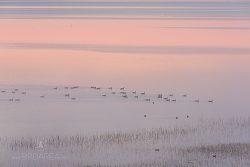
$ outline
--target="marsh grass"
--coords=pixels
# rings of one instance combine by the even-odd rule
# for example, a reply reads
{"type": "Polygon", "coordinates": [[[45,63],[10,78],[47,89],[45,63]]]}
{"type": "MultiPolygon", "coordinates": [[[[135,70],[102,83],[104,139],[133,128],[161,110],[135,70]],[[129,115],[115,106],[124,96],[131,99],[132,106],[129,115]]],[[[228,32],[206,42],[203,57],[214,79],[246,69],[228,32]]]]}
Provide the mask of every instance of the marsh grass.
{"type": "Polygon", "coordinates": [[[57,136],[52,136],[32,138],[20,137],[0,138],[1,148],[1,152],[9,153],[10,157],[4,160],[7,167],[12,166],[23,166],[27,167],[32,166],[43,167],[56,166],[61,167],[71,166],[75,167],[96,166],[94,167],[115,166],[119,167],[128,166],[142,167],[149,166],[207,166],[211,167],[218,166],[248,166],[250,162],[250,134],[248,133],[250,129],[250,118],[240,119],[209,121],[203,121],[203,123],[195,126],[190,126],[174,128],[164,128],[146,129],[124,132],[109,132],[101,134],[91,135],[57,136]],[[17,160],[10,159],[11,155],[20,155],[24,153],[51,153],[66,157],[66,159],[61,158],[50,160],[46,159],[30,160],[17,160]],[[42,142],[43,147],[39,148],[39,142],[42,142]]]}
{"type": "Polygon", "coordinates": [[[234,156],[248,158],[250,157],[250,143],[227,143],[229,144],[224,144],[206,145],[196,146],[188,148],[185,150],[183,150],[189,153],[194,152],[198,152],[203,153],[208,155],[212,155],[213,154],[218,155],[215,157],[222,156],[234,156]],[[216,153],[218,154],[215,154],[216,153]]]}
{"type": "MultiPolygon", "coordinates": [[[[178,137],[184,136],[188,134],[193,133],[198,129],[194,128],[184,129],[173,128],[175,129],[156,128],[150,130],[142,129],[137,131],[129,132],[114,132],[97,135],[90,136],[78,135],[66,137],[54,136],[45,137],[31,138],[23,138],[25,137],[18,138],[14,137],[9,139],[8,145],[10,149],[14,151],[20,149],[36,149],[38,141],[42,141],[48,147],[53,147],[57,148],[64,147],[73,147],[71,146],[84,147],[91,146],[93,147],[97,145],[129,144],[135,143],[146,142],[150,142],[154,143],[160,140],[168,140],[169,138],[178,137]]],[[[5,143],[7,140],[5,138],[5,143]]]]}

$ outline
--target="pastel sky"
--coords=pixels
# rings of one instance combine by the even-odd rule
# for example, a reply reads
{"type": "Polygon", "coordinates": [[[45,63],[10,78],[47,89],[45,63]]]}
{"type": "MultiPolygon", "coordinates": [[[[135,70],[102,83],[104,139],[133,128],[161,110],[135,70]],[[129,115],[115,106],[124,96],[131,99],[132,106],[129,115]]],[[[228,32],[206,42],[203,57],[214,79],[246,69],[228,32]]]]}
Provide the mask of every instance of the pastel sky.
{"type": "Polygon", "coordinates": [[[229,90],[250,82],[249,76],[250,48],[250,1],[190,1],[186,0],[172,1],[108,1],[68,1],[35,1],[11,0],[9,1],[0,1],[0,84],[71,84],[78,83],[84,85],[93,83],[111,85],[127,85],[133,87],[152,87],[164,88],[165,86],[183,88],[197,88],[209,90],[219,85],[223,86],[229,90]],[[213,84],[214,79],[221,83],[213,84]]]}

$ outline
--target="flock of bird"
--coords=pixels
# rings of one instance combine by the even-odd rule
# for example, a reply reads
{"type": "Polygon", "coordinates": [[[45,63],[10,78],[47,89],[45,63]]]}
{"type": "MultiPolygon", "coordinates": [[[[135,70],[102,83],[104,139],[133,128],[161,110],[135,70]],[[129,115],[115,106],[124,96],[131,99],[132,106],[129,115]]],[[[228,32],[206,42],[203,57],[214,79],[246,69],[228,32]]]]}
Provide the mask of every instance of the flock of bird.
{"type": "MultiPolygon", "coordinates": [[[[95,91],[100,98],[105,98],[108,96],[112,96],[116,95],[118,97],[126,99],[130,98],[134,99],[138,101],[139,99],[142,101],[150,103],[155,104],[156,100],[158,103],[159,101],[164,102],[164,101],[169,102],[173,102],[175,103],[179,100],[177,100],[175,95],[173,94],[167,94],[163,95],[162,93],[153,95],[151,94],[147,94],[144,90],[143,92],[133,91],[126,90],[125,87],[117,88],[110,87],[106,88],[103,88],[95,86],[90,86],[92,87],[87,87],[87,89],[95,91]]],[[[70,86],[66,86],[64,87],[54,87],[48,88],[52,91],[56,91],[56,92],[61,94],[61,96],[68,99],[74,101],[78,99],[74,96],[74,91],[72,90],[79,89],[78,93],[79,92],[83,93],[81,90],[82,87],[78,86],[74,86],[68,87],[70,86]],[[60,90],[64,90],[65,91],[60,91],[60,90]]],[[[26,96],[31,92],[27,91],[23,91],[22,89],[15,88],[13,89],[6,89],[1,91],[2,94],[12,95],[13,96],[17,94],[24,96],[26,96]]],[[[13,98],[5,99],[0,99],[1,100],[3,100],[11,102],[17,102],[21,101],[21,99],[12,97],[13,98]]],[[[181,94],[182,99],[187,99],[189,95],[185,94],[181,94]]],[[[43,99],[47,97],[46,95],[42,94],[37,96],[38,98],[42,98],[43,99]]],[[[194,99],[196,100],[191,100],[191,102],[198,103],[201,101],[198,99],[194,99]]],[[[214,103],[214,99],[210,99],[206,101],[209,103],[214,103]]],[[[161,150],[157,148],[153,151],[158,152],[161,150]]],[[[190,117],[189,115],[185,115],[186,119],[189,119],[190,117]]],[[[149,117],[145,113],[143,116],[145,118],[149,117]]],[[[213,154],[212,157],[216,159],[216,154],[213,154]]],[[[180,118],[176,116],[175,119],[177,120],[180,118]]]]}
{"type": "MultiPolygon", "coordinates": [[[[137,100],[140,99],[141,101],[150,102],[153,104],[157,101],[175,102],[179,101],[176,98],[174,94],[169,94],[163,95],[162,93],[153,95],[151,94],[146,94],[145,90],[144,92],[132,91],[126,90],[125,87],[118,88],[114,89],[113,87],[103,88],[95,86],[90,86],[89,89],[94,90],[100,92],[100,97],[105,97],[113,95],[120,96],[120,97],[125,99],[132,98],[137,100]],[[100,91],[102,90],[107,90],[105,91],[100,91]]],[[[11,98],[5,99],[1,99],[3,102],[3,100],[12,102],[16,101],[17,102],[21,101],[21,97],[17,98],[13,97],[16,94],[20,94],[24,96],[25,96],[30,92],[16,88],[12,88],[14,89],[2,90],[1,91],[2,94],[11,94],[12,96],[11,98]]],[[[55,91],[59,91],[60,89],[64,89],[67,93],[62,94],[63,97],[73,100],[77,100],[77,99],[70,90],[79,89],[82,87],[78,86],[74,86],[68,87],[70,86],[67,86],[63,87],[57,87],[49,88],[55,91]]],[[[193,102],[198,103],[201,101],[198,99],[190,100],[190,102],[193,102]]],[[[182,94],[182,99],[187,99],[188,95],[186,94],[182,94]]],[[[214,103],[214,99],[210,99],[206,101],[209,103],[214,103]]],[[[45,98],[47,97],[43,94],[39,95],[40,98],[45,98]]]]}
{"type": "MultiPolygon", "coordinates": [[[[160,101],[173,102],[175,103],[179,100],[177,100],[175,95],[173,94],[168,94],[164,95],[162,94],[163,93],[151,95],[153,94],[147,94],[144,90],[143,92],[133,91],[126,90],[125,87],[117,88],[110,87],[106,88],[103,88],[95,86],[90,86],[92,87],[87,87],[87,89],[92,90],[96,92],[99,92],[99,97],[103,97],[104,98],[108,96],[117,95],[118,97],[126,99],[131,98],[138,100],[140,99],[143,101],[150,103],[155,104],[156,99],[158,103],[160,101]],[[105,91],[100,91],[103,90],[105,91]]],[[[80,93],[82,87],[78,86],[74,86],[68,87],[70,86],[66,86],[64,87],[51,87],[50,89],[57,92],[61,93],[61,96],[63,96],[68,99],[69,99],[74,101],[78,99],[74,96],[74,94],[73,90],[78,89],[80,93]],[[64,90],[65,91],[60,91],[60,90],[64,90]]],[[[24,91],[20,89],[16,88],[12,89],[4,90],[1,91],[2,94],[14,95],[17,94],[25,96],[29,94],[29,92],[28,91],[24,91]]],[[[18,102],[22,100],[19,98],[10,98],[4,100],[12,102],[18,102]]],[[[198,99],[194,99],[196,100],[191,100],[191,102],[199,103],[201,101],[198,99]]],[[[182,94],[181,97],[185,99],[189,96],[186,94],[182,94]]],[[[210,99],[206,101],[209,103],[214,103],[214,99],[210,99]]],[[[155,153],[160,151],[159,147],[154,149],[155,153]]],[[[44,95],[39,95],[38,98],[46,98],[46,96],[44,95]]],[[[185,115],[186,119],[189,119],[190,117],[189,115],[185,115]]],[[[143,116],[145,118],[149,117],[145,113],[143,116]]],[[[216,159],[216,154],[213,154],[212,157],[216,159]]],[[[180,118],[176,116],[175,119],[177,120],[180,118]]]]}

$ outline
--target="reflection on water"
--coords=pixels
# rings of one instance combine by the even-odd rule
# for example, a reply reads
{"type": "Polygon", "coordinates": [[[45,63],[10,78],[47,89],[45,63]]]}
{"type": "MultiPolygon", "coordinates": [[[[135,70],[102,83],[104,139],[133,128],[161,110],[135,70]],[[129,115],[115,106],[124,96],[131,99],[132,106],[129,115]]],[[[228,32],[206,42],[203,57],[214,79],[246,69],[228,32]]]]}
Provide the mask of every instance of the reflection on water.
{"type": "MultiPolygon", "coordinates": [[[[26,100],[22,97],[20,102],[14,103],[2,100],[6,98],[4,94],[0,94],[0,127],[1,135],[25,135],[50,134],[56,131],[60,134],[74,134],[80,132],[110,131],[128,129],[146,128],[197,123],[202,120],[229,117],[244,117],[249,115],[250,70],[249,65],[250,42],[249,23],[249,2],[238,3],[208,2],[160,2],[154,3],[106,2],[64,2],[57,5],[47,2],[0,2],[0,37],[0,76],[1,90],[19,88],[27,91],[26,100]],[[49,93],[53,86],[67,86],[70,85],[79,85],[84,88],[93,85],[118,88],[124,87],[128,90],[141,92],[145,91],[150,94],[175,94],[178,98],[176,103],[140,103],[113,99],[105,100],[94,97],[94,101],[89,100],[83,101],[65,102],[60,100],[65,92],[52,94],[53,98],[47,101],[41,101],[40,96],[49,93]],[[197,98],[201,100],[199,104],[182,102],[178,101],[183,94],[187,94],[189,98],[193,100],[197,98]],[[212,98],[216,101],[210,105],[207,100],[212,98]],[[184,119],[190,114],[190,120],[184,119]],[[147,122],[143,116],[147,114],[147,122]],[[215,6],[219,8],[215,11],[215,6]]],[[[92,98],[92,94],[84,91],[78,91],[88,98],[92,98]]],[[[12,98],[10,94],[7,98],[12,98]]]]}
{"type": "Polygon", "coordinates": [[[250,2],[244,1],[173,1],[149,2],[137,1],[87,2],[82,0],[72,1],[66,0],[46,1],[0,0],[0,166],[12,167],[75,166],[213,166],[249,166],[249,125],[250,59],[250,2]]]}
{"type": "Polygon", "coordinates": [[[0,94],[2,135],[49,135],[56,133],[61,134],[94,133],[106,131],[127,130],[156,127],[183,126],[181,125],[199,123],[203,120],[217,119],[248,116],[249,108],[248,102],[249,82],[249,56],[205,55],[140,55],[100,53],[71,51],[17,50],[12,50],[13,53],[23,54],[23,56],[8,55],[2,58],[1,65],[1,78],[3,83],[11,82],[1,86],[1,91],[7,91],[0,94]],[[166,97],[173,95],[177,102],[167,102],[156,98],[160,92],[166,97]],[[136,101],[132,95],[132,91],[142,92],[146,91],[147,96],[136,101]],[[125,91],[129,92],[128,99],[122,98],[119,87],[125,87],[125,91]],[[65,86],[73,85],[80,85],[80,90],[65,90],[65,86]],[[90,86],[95,85],[105,90],[97,92],[91,92],[90,86]],[[111,86],[118,95],[113,95],[107,88],[111,86]],[[65,100],[65,96],[69,93],[75,99],[65,100]],[[212,104],[207,102],[210,98],[216,101],[212,104]],[[150,99],[156,103],[146,102],[146,97],[150,99]],[[201,103],[194,103],[198,98],[201,103]],[[15,88],[19,91],[13,95],[15,88]],[[9,102],[12,97],[15,102],[9,102]],[[186,99],[182,96],[187,93],[186,99]],[[56,86],[59,90],[53,90],[56,86]],[[104,93],[108,97],[103,97],[104,93]],[[146,120],[143,115],[147,115],[146,120]]]}

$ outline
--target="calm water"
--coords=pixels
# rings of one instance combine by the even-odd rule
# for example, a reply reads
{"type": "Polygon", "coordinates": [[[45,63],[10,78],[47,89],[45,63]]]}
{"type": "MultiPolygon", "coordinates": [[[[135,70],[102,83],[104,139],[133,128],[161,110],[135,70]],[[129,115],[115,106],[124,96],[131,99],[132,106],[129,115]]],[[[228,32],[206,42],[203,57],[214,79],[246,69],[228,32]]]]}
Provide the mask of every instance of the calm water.
{"type": "Polygon", "coordinates": [[[63,134],[90,133],[109,131],[172,126],[198,123],[204,120],[238,117],[248,117],[250,110],[249,104],[250,80],[250,41],[249,2],[233,2],[229,3],[219,2],[130,2],[69,2],[57,3],[47,2],[0,1],[0,89],[11,91],[16,88],[27,91],[27,95],[4,93],[0,94],[0,136],[15,136],[63,134]],[[172,103],[156,101],[154,105],[143,100],[125,99],[108,95],[106,99],[99,94],[88,89],[92,85],[99,86],[105,88],[112,86],[118,91],[121,86],[130,91],[144,91],[154,98],[159,92],[165,95],[174,94],[178,102],[172,103]],[[65,100],[63,86],[80,85],[80,89],[70,93],[78,98],[74,101],[65,100]],[[20,98],[21,102],[8,102],[8,98],[20,98]],[[215,104],[207,103],[207,99],[215,99],[215,104]],[[201,99],[199,104],[193,103],[194,99],[201,99]],[[57,92],[52,89],[56,86],[61,86],[57,92]],[[182,97],[183,93],[189,95],[186,99],[182,97]],[[186,115],[190,115],[190,120],[185,119],[186,115]],[[146,122],[143,114],[148,114],[146,122]],[[39,97],[45,95],[44,100],[39,97]],[[180,118],[177,122],[175,116],[180,118]]]}
{"type": "MultiPolygon", "coordinates": [[[[0,90],[6,90],[10,92],[16,88],[20,88],[19,92],[13,95],[12,93],[1,93],[0,98],[2,99],[0,107],[1,115],[1,135],[34,135],[45,134],[47,135],[56,133],[61,134],[89,133],[107,131],[160,127],[197,123],[204,120],[237,117],[249,117],[249,94],[250,90],[249,75],[247,56],[207,56],[202,57],[196,56],[168,56],[142,55],[136,56],[116,55],[120,58],[109,58],[109,56],[91,57],[75,56],[73,60],[70,54],[71,60],[66,56],[57,57],[60,59],[67,59],[67,61],[49,61],[54,58],[47,56],[46,62],[41,56],[39,60],[35,60],[31,55],[29,61],[38,61],[35,65],[31,63],[19,62],[7,63],[2,66],[17,64],[8,70],[1,70],[1,72],[9,73],[9,75],[1,78],[4,82],[7,78],[21,83],[12,86],[2,85],[0,90]],[[162,93],[166,96],[173,93],[178,103],[158,102],[157,100],[154,105],[141,100],[138,102],[132,99],[126,99],[108,94],[107,98],[101,97],[101,93],[89,92],[87,86],[95,85],[105,88],[112,86],[118,93],[120,87],[125,86],[128,91],[132,91],[136,90],[140,92],[145,91],[155,98],[157,93],[162,93]],[[81,89],[74,91],[65,91],[62,86],[74,84],[82,85],[81,89]],[[69,92],[76,96],[77,100],[72,102],[64,99],[64,94],[69,92]],[[50,84],[54,86],[41,86],[21,85],[25,78],[32,84],[50,84]],[[10,98],[20,98],[21,102],[15,102],[3,101],[10,98]],[[59,91],[55,91],[51,88],[58,85],[61,86],[59,91]],[[207,103],[207,99],[215,99],[215,103],[211,104],[207,103]],[[197,98],[202,102],[198,104],[191,102],[197,98]],[[27,95],[21,95],[20,91],[27,91],[27,95]],[[46,64],[52,64],[52,69],[43,68],[49,66],[46,64]],[[147,122],[143,117],[144,113],[148,115],[147,122]],[[201,65],[195,61],[202,61],[205,65],[201,65]],[[183,98],[181,94],[187,94],[188,98],[183,98]],[[190,115],[190,120],[185,119],[186,115],[190,115]],[[40,99],[40,95],[45,95],[45,99],[40,99]],[[179,121],[174,120],[176,116],[180,117],[179,121]],[[95,65],[98,60],[101,65],[95,65]],[[113,62],[106,64],[108,60],[113,62]],[[126,63],[122,63],[125,58],[126,63]],[[62,64],[66,65],[63,69],[62,64]],[[205,57],[208,60],[204,62],[205,57]]],[[[19,56],[14,57],[20,60],[19,56]]],[[[7,58],[3,61],[10,61],[7,58]]]]}

